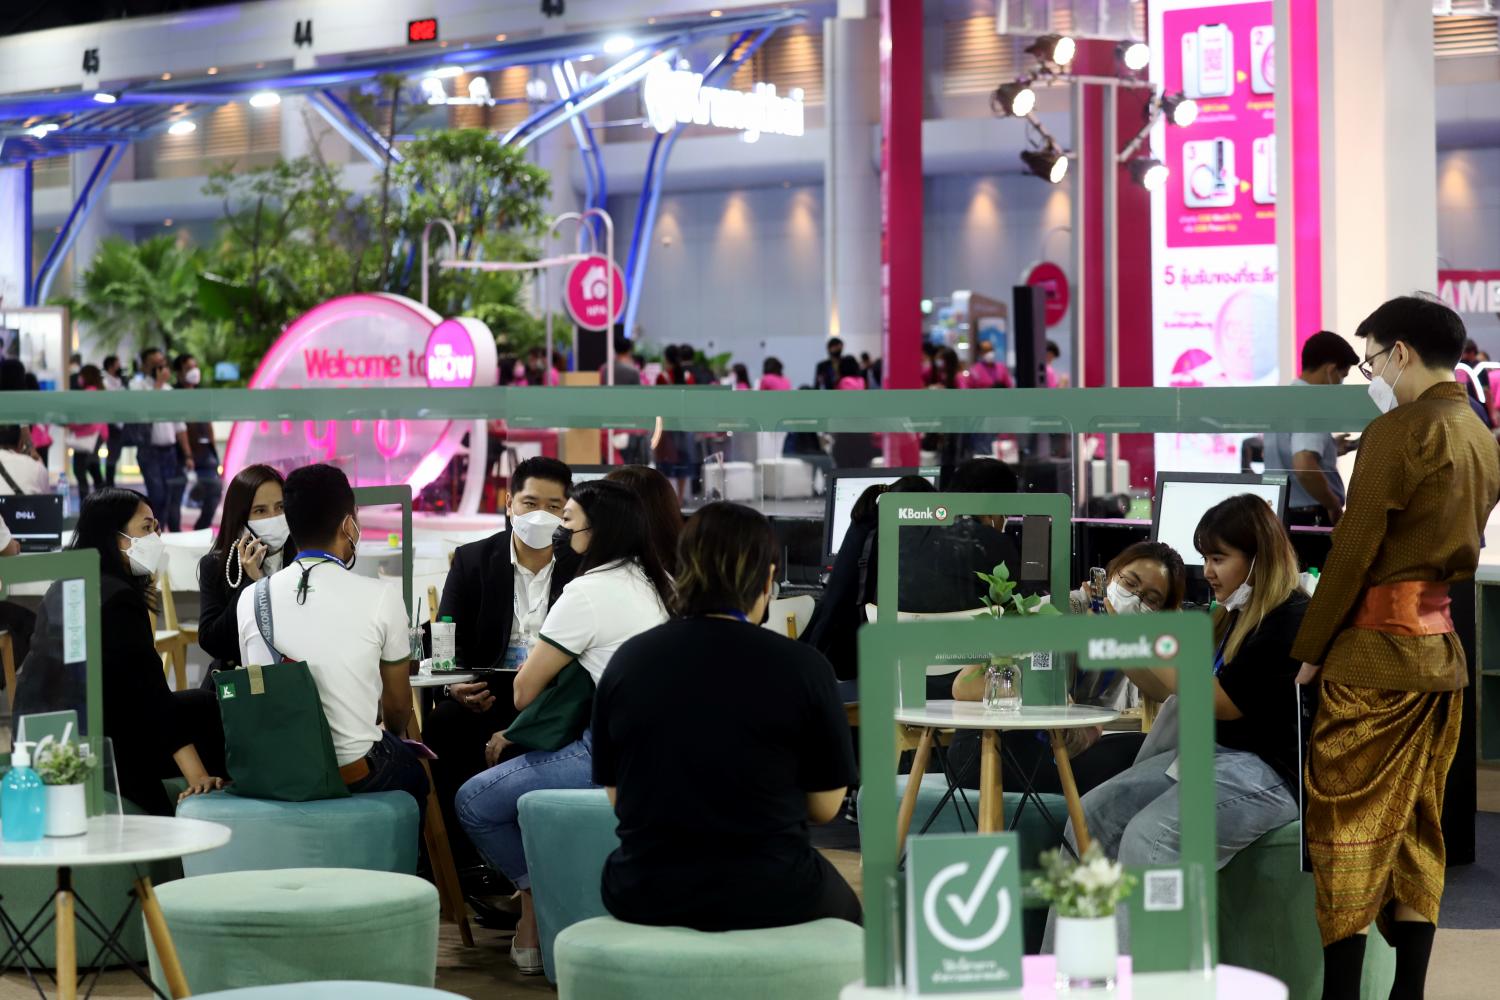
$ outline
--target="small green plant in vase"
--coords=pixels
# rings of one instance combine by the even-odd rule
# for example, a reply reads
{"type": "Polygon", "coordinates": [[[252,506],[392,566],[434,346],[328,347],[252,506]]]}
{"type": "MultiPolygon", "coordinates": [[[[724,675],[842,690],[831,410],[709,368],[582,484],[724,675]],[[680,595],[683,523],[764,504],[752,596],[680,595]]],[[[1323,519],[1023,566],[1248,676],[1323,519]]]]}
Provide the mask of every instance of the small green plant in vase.
{"type": "Polygon", "coordinates": [[[87,745],[65,740],[58,742],[46,736],[35,751],[35,769],[46,786],[45,832],[50,838],[83,835],[87,828],[87,813],[84,783],[97,764],[97,760],[89,751],[87,745]]]}
{"type": "MultiPolygon", "coordinates": [[[[985,609],[977,613],[977,617],[999,618],[1007,614],[1020,615],[1059,615],[1060,611],[1046,599],[1039,596],[1022,596],[1016,593],[1017,584],[1010,577],[1009,569],[1003,562],[996,565],[991,573],[976,571],[976,575],[988,586],[988,592],[980,597],[985,609]]],[[[1022,706],[1021,669],[1016,657],[991,657],[985,676],[984,707],[994,711],[1018,712],[1022,706]]]]}

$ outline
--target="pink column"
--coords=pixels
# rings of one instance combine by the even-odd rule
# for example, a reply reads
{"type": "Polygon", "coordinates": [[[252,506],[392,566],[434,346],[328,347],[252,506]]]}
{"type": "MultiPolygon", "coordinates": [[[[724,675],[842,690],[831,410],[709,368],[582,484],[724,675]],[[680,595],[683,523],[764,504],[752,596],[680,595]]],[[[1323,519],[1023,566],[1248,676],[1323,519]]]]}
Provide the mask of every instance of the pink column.
{"type": "Polygon", "coordinates": [[[883,306],[882,345],[885,388],[920,388],[923,229],[922,121],[923,117],[923,4],[906,0],[881,0],[880,69],[882,143],[881,147],[882,289],[883,306]]]}

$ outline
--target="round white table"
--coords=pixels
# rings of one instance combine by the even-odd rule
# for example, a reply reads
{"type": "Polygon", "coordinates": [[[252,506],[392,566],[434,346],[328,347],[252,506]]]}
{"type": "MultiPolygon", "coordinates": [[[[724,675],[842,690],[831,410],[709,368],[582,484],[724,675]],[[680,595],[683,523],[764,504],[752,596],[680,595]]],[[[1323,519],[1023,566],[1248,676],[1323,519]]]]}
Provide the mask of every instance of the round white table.
{"type": "MultiPolygon", "coordinates": [[[[57,996],[62,1000],[75,1000],[77,993],[76,916],[70,870],[75,867],[138,863],[182,857],[219,848],[230,842],[231,829],[218,823],[169,817],[107,815],[90,818],[85,835],[66,838],[49,838],[21,843],[0,840],[0,868],[51,868],[57,871],[57,889],[52,901],[56,916],[56,966],[57,996]]],[[[149,876],[139,873],[133,886],[173,998],[191,995],[149,876]]],[[[0,971],[10,967],[12,955],[22,966],[35,934],[20,941],[19,927],[43,926],[45,921],[33,921],[18,926],[0,907],[0,917],[7,925],[9,947],[0,960],[0,971]]],[[[111,950],[149,984],[137,966],[118,948],[108,927],[91,928],[111,950]]]]}
{"type": "Polygon", "coordinates": [[[980,776],[978,830],[981,834],[1004,829],[1003,791],[1001,778],[1000,733],[1007,730],[1048,731],[1080,855],[1090,844],[1080,798],[1062,735],[1064,730],[1105,725],[1119,717],[1117,711],[1091,706],[1024,706],[1017,711],[1006,712],[986,709],[981,702],[931,700],[922,708],[898,707],[894,721],[920,730],[912,768],[898,813],[898,852],[903,848],[915,810],[918,794],[938,730],[961,729],[981,731],[980,776]]]}
{"type": "MultiPolygon", "coordinates": [[[[1130,974],[1130,957],[1122,956],[1119,961],[1119,976],[1115,989],[1059,992],[1055,984],[1055,961],[1052,955],[1028,955],[1023,958],[1024,985],[1019,993],[944,993],[945,1000],[991,1000],[1000,995],[1018,1000],[1052,1000],[1057,997],[1098,997],[1113,1000],[1288,1000],[1289,989],[1279,981],[1265,974],[1229,965],[1219,965],[1211,977],[1196,972],[1130,974]]],[[[856,982],[840,991],[840,1000],[899,1000],[913,995],[900,987],[870,988],[856,982]]]]}
{"type": "Polygon", "coordinates": [[[411,675],[410,680],[410,686],[414,689],[440,688],[447,685],[472,682],[477,678],[477,674],[464,672],[437,672],[427,675],[411,675]]]}

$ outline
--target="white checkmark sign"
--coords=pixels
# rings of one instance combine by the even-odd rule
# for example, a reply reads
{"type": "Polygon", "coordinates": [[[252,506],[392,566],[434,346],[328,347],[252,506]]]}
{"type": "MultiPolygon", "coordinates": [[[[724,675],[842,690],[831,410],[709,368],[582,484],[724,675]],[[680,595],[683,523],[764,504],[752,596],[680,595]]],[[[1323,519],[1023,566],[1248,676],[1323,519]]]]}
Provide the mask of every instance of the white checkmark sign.
{"type": "MultiPolygon", "coordinates": [[[[939,917],[936,904],[942,889],[947,883],[968,873],[970,866],[965,861],[942,868],[929,884],[923,900],[923,911],[929,930],[945,947],[964,952],[978,951],[991,945],[1003,934],[1009,922],[1011,905],[1008,891],[1002,889],[995,895],[999,905],[997,920],[993,926],[975,938],[961,938],[948,932],[939,917]]],[[[972,923],[998,875],[1008,855],[1009,847],[998,847],[992,854],[973,889],[966,900],[956,893],[949,894],[944,898],[965,928],[972,923]]]]}

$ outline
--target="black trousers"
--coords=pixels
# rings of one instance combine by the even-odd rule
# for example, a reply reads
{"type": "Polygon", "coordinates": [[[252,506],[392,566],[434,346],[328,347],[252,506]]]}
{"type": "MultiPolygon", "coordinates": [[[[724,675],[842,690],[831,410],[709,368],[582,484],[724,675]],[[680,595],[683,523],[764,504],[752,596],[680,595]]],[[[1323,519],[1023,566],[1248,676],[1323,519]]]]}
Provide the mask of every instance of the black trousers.
{"type": "MultiPolygon", "coordinates": [[[[175,803],[171,802],[162,784],[162,780],[180,777],[181,773],[171,753],[162,752],[157,734],[143,731],[110,734],[114,748],[119,794],[151,815],[170,816],[175,813],[175,803]]],[[[182,728],[182,734],[195,748],[206,771],[212,776],[227,778],[223,728],[214,692],[195,689],[173,693],[178,723],[182,728]]]]}
{"type": "Polygon", "coordinates": [[[495,704],[485,713],[473,712],[451,698],[443,698],[427,716],[423,729],[423,740],[437,755],[437,759],[430,762],[434,787],[444,818],[455,863],[460,870],[482,864],[481,858],[464,831],[455,813],[455,796],[463,783],[486,769],[485,748],[491,737],[507,728],[516,716],[509,674],[490,678],[491,691],[496,698],[495,704]]]}

